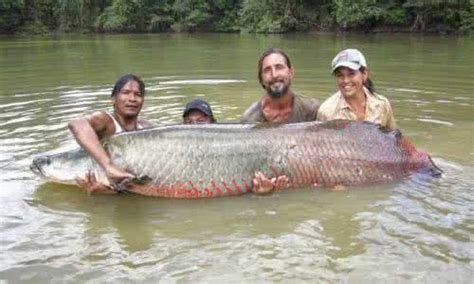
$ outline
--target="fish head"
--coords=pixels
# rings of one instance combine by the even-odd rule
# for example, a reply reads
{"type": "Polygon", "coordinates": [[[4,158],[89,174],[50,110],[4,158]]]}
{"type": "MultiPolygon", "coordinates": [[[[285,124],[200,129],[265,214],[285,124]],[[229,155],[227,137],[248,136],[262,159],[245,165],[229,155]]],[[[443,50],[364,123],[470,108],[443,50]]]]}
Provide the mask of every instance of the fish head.
{"type": "Polygon", "coordinates": [[[93,169],[93,163],[85,151],[79,149],[71,150],[71,151],[43,153],[33,158],[30,168],[37,175],[47,180],[67,184],[74,184],[77,177],[84,176],[87,171],[93,169]]]}

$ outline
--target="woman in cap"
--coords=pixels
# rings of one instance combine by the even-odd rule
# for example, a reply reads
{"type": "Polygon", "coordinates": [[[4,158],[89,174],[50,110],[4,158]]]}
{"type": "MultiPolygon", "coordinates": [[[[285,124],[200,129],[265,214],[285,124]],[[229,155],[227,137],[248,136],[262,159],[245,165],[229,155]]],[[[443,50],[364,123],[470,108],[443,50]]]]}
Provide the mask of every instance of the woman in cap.
{"type": "Polygon", "coordinates": [[[365,57],[359,50],[353,49],[345,49],[337,54],[332,62],[332,71],[336,78],[338,88],[337,92],[323,102],[318,111],[317,120],[323,121],[337,119],[344,119],[373,122],[390,129],[395,129],[396,125],[391,106],[387,98],[381,95],[375,93],[372,81],[370,80],[365,57]]]}

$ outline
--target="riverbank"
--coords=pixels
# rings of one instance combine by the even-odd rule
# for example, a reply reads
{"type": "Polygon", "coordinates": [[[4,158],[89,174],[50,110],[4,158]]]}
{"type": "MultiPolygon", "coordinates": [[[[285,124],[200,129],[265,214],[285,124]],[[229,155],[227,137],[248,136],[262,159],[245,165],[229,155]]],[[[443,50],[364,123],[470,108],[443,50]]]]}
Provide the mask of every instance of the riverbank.
{"type": "MultiPolygon", "coordinates": [[[[273,33],[243,33],[246,34],[265,34],[269,35],[274,34],[279,34],[283,35],[294,34],[323,35],[342,35],[353,34],[357,35],[372,34],[403,34],[439,36],[449,35],[454,36],[470,36],[474,35],[474,30],[462,31],[450,29],[446,29],[422,31],[415,31],[409,28],[393,27],[381,27],[370,31],[353,29],[349,30],[322,30],[318,28],[314,28],[306,31],[297,31],[273,33]]],[[[94,36],[109,35],[158,34],[194,34],[192,35],[201,34],[244,34],[240,32],[218,32],[210,30],[200,30],[198,31],[186,32],[182,31],[178,32],[173,31],[161,32],[112,32],[75,31],[71,32],[55,31],[33,32],[22,32],[13,34],[9,33],[0,33],[0,37],[9,37],[13,36],[18,37],[43,36],[47,37],[66,36],[91,35],[94,36]]]]}
{"type": "Polygon", "coordinates": [[[22,34],[79,33],[144,33],[189,32],[252,33],[277,33],[306,32],[316,30],[328,32],[415,32],[420,33],[463,34],[472,33],[474,26],[473,5],[468,1],[433,1],[409,0],[386,3],[382,1],[360,1],[332,0],[315,3],[309,0],[295,1],[278,0],[274,1],[246,0],[233,0],[211,1],[205,0],[131,1],[115,0],[83,3],[82,0],[59,1],[47,0],[34,0],[26,1],[14,0],[8,5],[2,5],[0,0],[0,34],[22,34]]]}

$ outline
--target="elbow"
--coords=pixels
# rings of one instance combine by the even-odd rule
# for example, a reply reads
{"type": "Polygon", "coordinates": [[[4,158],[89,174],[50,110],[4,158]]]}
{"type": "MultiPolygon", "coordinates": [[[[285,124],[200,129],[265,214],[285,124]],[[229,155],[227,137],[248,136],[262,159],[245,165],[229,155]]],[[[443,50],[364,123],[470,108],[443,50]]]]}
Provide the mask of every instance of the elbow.
{"type": "Polygon", "coordinates": [[[86,124],[87,122],[86,120],[82,118],[78,118],[73,120],[68,123],[68,129],[74,134],[75,134],[81,129],[85,122],[86,124]]]}
{"type": "Polygon", "coordinates": [[[77,119],[70,121],[67,125],[69,130],[74,133],[78,126],[78,119],[77,119]]]}

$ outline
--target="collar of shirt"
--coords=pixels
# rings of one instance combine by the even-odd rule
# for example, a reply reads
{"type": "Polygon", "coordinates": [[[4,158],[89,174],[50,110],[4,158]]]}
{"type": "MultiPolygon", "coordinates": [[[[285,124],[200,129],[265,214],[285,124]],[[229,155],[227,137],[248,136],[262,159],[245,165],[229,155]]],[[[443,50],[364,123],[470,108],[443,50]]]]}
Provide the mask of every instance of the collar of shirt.
{"type": "MultiPolygon", "coordinates": [[[[364,92],[366,95],[366,112],[372,112],[377,109],[378,109],[381,104],[381,102],[378,98],[376,94],[372,94],[368,89],[364,87],[364,92]]],[[[342,110],[343,109],[347,109],[351,110],[350,106],[349,105],[346,101],[343,95],[342,95],[340,91],[338,91],[338,96],[340,101],[339,104],[342,110]]]]}

